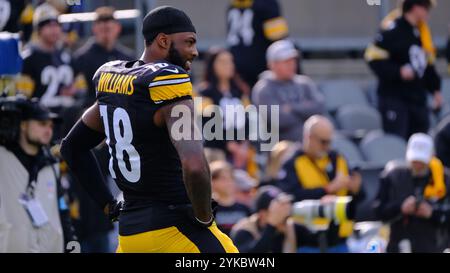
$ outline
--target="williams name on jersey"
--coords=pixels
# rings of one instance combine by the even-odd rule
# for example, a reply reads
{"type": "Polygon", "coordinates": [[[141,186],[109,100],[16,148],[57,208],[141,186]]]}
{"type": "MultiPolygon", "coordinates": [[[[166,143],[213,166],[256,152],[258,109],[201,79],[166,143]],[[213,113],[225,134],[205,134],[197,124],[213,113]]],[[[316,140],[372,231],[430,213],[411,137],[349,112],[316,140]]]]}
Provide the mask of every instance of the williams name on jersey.
{"type": "MultiPolygon", "coordinates": [[[[192,99],[192,86],[189,75],[180,67],[165,62],[147,63],[139,60],[130,62],[122,61],[114,61],[105,64],[98,69],[93,78],[96,89],[96,94],[110,154],[109,169],[111,175],[123,192],[126,202],[122,218],[129,216],[135,219],[147,219],[134,216],[133,211],[145,214],[145,210],[137,209],[148,207],[150,211],[155,205],[174,204],[190,204],[183,181],[181,162],[177,152],[171,141],[167,128],[158,127],[154,122],[153,118],[157,110],[167,104],[186,99],[192,99]]],[[[139,223],[134,222],[129,226],[120,226],[121,234],[128,234],[146,230],[159,228],[165,226],[164,219],[169,220],[166,216],[158,224],[154,217],[151,224],[144,220],[139,223]]]]}

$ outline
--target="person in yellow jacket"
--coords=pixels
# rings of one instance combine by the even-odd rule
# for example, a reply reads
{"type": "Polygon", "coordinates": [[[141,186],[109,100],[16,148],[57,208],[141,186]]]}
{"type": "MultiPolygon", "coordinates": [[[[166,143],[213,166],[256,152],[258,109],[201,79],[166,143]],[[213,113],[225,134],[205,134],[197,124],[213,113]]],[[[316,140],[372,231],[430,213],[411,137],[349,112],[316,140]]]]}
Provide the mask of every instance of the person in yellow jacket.
{"type": "MultiPolygon", "coordinates": [[[[325,201],[336,196],[352,196],[353,198],[347,219],[353,219],[355,206],[363,197],[363,193],[361,190],[361,176],[357,173],[351,171],[345,158],[337,152],[331,149],[331,143],[334,133],[334,128],[332,124],[326,117],[318,115],[314,115],[305,122],[303,132],[303,147],[297,151],[295,155],[283,165],[282,173],[276,185],[285,192],[294,196],[294,201],[311,200],[320,200],[325,201]]],[[[339,240],[335,240],[333,244],[328,245],[332,247],[336,250],[328,249],[328,251],[338,252],[347,251],[345,244],[346,238],[351,235],[353,228],[352,221],[341,221],[338,234],[339,240]]],[[[313,220],[314,229],[325,229],[329,227],[330,219],[321,218],[317,218],[313,220]]]]}

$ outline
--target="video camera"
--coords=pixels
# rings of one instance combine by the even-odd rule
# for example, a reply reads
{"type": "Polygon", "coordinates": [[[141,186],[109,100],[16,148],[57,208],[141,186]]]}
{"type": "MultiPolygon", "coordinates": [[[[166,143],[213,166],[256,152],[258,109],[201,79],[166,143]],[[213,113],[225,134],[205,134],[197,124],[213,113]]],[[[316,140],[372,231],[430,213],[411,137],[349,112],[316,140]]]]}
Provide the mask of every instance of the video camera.
{"type": "Polygon", "coordinates": [[[16,142],[18,139],[20,131],[20,123],[22,120],[25,107],[30,103],[28,99],[24,96],[15,96],[13,97],[0,97],[0,145],[7,145],[16,142]]]}
{"type": "Polygon", "coordinates": [[[341,223],[349,219],[350,213],[349,205],[353,198],[349,196],[338,196],[333,200],[329,202],[323,202],[320,200],[305,200],[298,202],[294,202],[292,209],[292,214],[293,218],[303,222],[306,224],[312,224],[315,219],[320,218],[324,218],[332,221],[337,224],[341,223]]]}

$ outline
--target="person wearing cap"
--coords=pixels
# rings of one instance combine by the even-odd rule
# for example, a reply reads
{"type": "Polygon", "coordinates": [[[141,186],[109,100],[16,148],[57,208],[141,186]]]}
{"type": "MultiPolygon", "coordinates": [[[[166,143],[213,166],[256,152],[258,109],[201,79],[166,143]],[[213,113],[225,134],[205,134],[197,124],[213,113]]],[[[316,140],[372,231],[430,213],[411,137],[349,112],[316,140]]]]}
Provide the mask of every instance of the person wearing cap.
{"type": "MultiPolygon", "coordinates": [[[[291,217],[293,196],[286,194],[276,187],[271,185],[267,185],[260,188],[257,193],[254,204],[255,213],[249,217],[240,220],[233,228],[231,232],[231,237],[240,251],[243,253],[296,253],[299,247],[306,246],[313,246],[317,245],[319,239],[318,234],[310,231],[307,227],[295,222],[291,217]]],[[[337,231],[335,227],[326,232],[328,238],[332,239],[337,231]]]]}
{"type": "Polygon", "coordinates": [[[449,236],[450,210],[448,205],[450,201],[448,192],[450,183],[450,174],[439,159],[434,156],[434,150],[433,139],[428,135],[421,133],[416,133],[411,136],[408,142],[405,161],[392,161],[387,164],[380,178],[380,187],[375,203],[376,213],[380,220],[387,222],[390,226],[390,235],[387,252],[442,252],[449,246],[449,236]]]}
{"type": "Polygon", "coordinates": [[[79,68],[87,81],[88,87],[88,92],[84,104],[86,106],[90,106],[95,100],[95,87],[91,80],[93,77],[96,70],[102,65],[107,62],[115,60],[131,60],[135,58],[133,52],[128,48],[118,42],[118,40],[121,30],[121,25],[114,15],[114,10],[112,7],[104,6],[96,9],[95,14],[96,17],[93,23],[92,28],[93,37],[92,37],[79,49],[74,54],[76,64],[79,68]]]}
{"type": "MultiPolygon", "coordinates": [[[[325,116],[315,115],[306,120],[304,125],[303,134],[302,147],[296,150],[294,154],[283,165],[278,178],[274,184],[287,193],[292,194],[296,201],[311,200],[325,200],[339,196],[351,196],[353,199],[351,203],[351,208],[347,217],[348,221],[343,221],[339,226],[338,238],[327,244],[330,252],[344,252],[348,251],[345,243],[347,238],[352,234],[354,213],[356,206],[364,198],[364,193],[361,189],[361,177],[359,173],[350,169],[347,161],[343,155],[331,148],[331,144],[334,136],[334,126],[325,116]]],[[[313,222],[314,227],[318,229],[329,226],[331,219],[321,218],[315,218],[313,222]]],[[[317,251],[319,251],[319,245],[317,245],[317,251]]]]}
{"type": "MultiPolygon", "coordinates": [[[[279,140],[300,141],[302,134],[302,130],[304,121],[314,114],[320,114],[324,113],[324,98],[318,90],[316,85],[309,77],[296,74],[298,52],[291,41],[285,40],[280,40],[270,45],[266,54],[269,70],[263,73],[252,92],[252,101],[256,106],[266,105],[270,108],[272,106],[279,106],[279,140]]],[[[271,120],[270,111],[268,111],[267,123],[271,120]]]]}
{"type": "Polygon", "coordinates": [[[86,89],[86,84],[80,72],[76,67],[69,51],[63,47],[63,36],[62,27],[58,20],[59,12],[51,5],[47,3],[43,3],[37,7],[33,15],[33,27],[36,37],[25,48],[22,54],[23,60],[22,70],[17,82],[16,87],[18,93],[23,94],[30,98],[37,98],[44,105],[61,116],[64,122],[56,125],[54,129],[54,139],[59,141],[80,115],[81,109],[81,101],[86,89]]]}
{"type": "Polygon", "coordinates": [[[225,161],[217,161],[210,164],[212,188],[212,194],[213,198],[218,204],[215,210],[215,217],[217,225],[221,231],[228,235],[234,225],[240,220],[247,217],[251,214],[250,208],[243,204],[237,201],[237,187],[236,178],[234,177],[231,165],[225,161]]]}
{"type": "Polygon", "coordinates": [[[145,49],[140,59],[133,61],[113,61],[100,66],[93,78],[96,89],[96,101],[83,115],[62,142],[61,152],[76,179],[86,190],[111,220],[119,220],[119,245],[116,252],[238,252],[230,238],[219,230],[214,219],[210,172],[203,150],[203,144],[196,126],[191,81],[188,72],[198,53],[196,46],[197,37],[195,28],[187,14],[171,6],[161,6],[150,11],[143,19],[142,32],[145,42],[145,49]],[[91,150],[106,139],[110,155],[109,172],[123,193],[124,202],[117,202],[107,187],[91,150]],[[180,123],[190,123],[179,127],[180,123]]]}
{"type": "Polygon", "coordinates": [[[22,72],[17,85],[17,91],[31,98],[38,98],[42,104],[59,113],[61,108],[73,106],[75,103],[75,94],[84,90],[82,81],[74,82],[78,73],[74,67],[71,55],[62,47],[63,37],[62,28],[58,20],[59,12],[46,2],[38,6],[35,11],[33,17],[33,27],[36,34],[36,39],[29,44],[23,53],[23,61],[22,72]]]}
{"type": "Polygon", "coordinates": [[[436,53],[427,24],[428,17],[434,1],[430,0],[403,0],[401,14],[396,20],[388,20],[377,35],[374,42],[367,47],[365,54],[365,58],[370,68],[378,78],[378,108],[382,116],[383,126],[384,131],[400,136],[406,140],[413,134],[419,132],[427,132],[430,125],[429,118],[430,110],[427,104],[428,93],[433,96],[432,109],[439,112],[443,103],[443,98],[441,92],[441,79],[434,66],[436,53]]]}
{"type": "Polygon", "coordinates": [[[0,252],[65,252],[67,243],[77,240],[71,224],[65,191],[61,186],[57,160],[51,155],[46,147],[52,139],[54,121],[58,117],[35,101],[29,101],[24,108],[17,141],[0,147],[0,199],[0,252]],[[34,210],[30,209],[33,202],[34,210]]]}

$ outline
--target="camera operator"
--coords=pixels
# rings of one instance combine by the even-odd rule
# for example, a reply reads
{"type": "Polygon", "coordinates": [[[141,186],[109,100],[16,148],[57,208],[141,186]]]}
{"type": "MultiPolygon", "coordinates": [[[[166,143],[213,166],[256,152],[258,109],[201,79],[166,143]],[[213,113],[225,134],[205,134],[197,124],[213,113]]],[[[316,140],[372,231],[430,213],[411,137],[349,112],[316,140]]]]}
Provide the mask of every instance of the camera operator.
{"type": "MultiPolygon", "coordinates": [[[[274,186],[268,185],[260,188],[255,201],[255,207],[256,213],[239,221],[233,228],[231,232],[231,237],[241,253],[295,253],[300,246],[314,246],[318,244],[319,237],[318,233],[314,233],[304,226],[294,222],[290,216],[292,211],[292,197],[274,186]]],[[[326,234],[329,240],[335,238],[338,231],[337,225],[330,225],[333,227],[328,230],[326,234]]]]}
{"type": "Polygon", "coordinates": [[[439,159],[433,156],[433,141],[431,137],[422,133],[415,133],[409,140],[406,155],[406,163],[397,161],[388,163],[381,176],[380,190],[375,204],[377,215],[381,220],[390,224],[390,239],[387,248],[387,252],[443,252],[448,245],[448,231],[450,216],[448,187],[450,180],[450,175],[439,159]]]}
{"type": "MultiPolygon", "coordinates": [[[[50,142],[53,134],[53,126],[56,115],[50,112],[35,101],[28,101],[22,99],[15,101],[18,108],[17,115],[21,115],[21,121],[17,124],[18,128],[1,128],[3,137],[5,130],[13,130],[18,129],[18,136],[16,140],[1,140],[0,151],[0,252],[63,252],[67,242],[76,240],[70,221],[69,212],[65,198],[64,191],[59,182],[58,161],[51,155],[47,146],[50,142]]],[[[2,104],[1,111],[2,124],[7,115],[2,104]]]]}
{"type": "MultiPolygon", "coordinates": [[[[303,147],[296,152],[294,156],[283,165],[283,177],[280,177],[277,186],[288,194],[292,194],[295,198],[295,201],[328,199],[334,196],[352,196],[348,218],[353,219],[355,209],[358,202],[363,199],[364,194],[361,190],[361,177],[359,173],[355,171],[351,172],[345,159],[342,155],[331,149],[331,144],[334,134],[334,126],[326,117],[318,115],[314,115],[305,122],[303,132],[303,147]]],[[[353,226],[351,221],[343,221],[340,225],[337,244],[335,246],[328,241],[329,251],[334,252],[347,252],[346,239],[352,234],[353,226]]],[[[329,219],[319,217],[312,222],[318,229],[328,225],[329,219]]]]}

